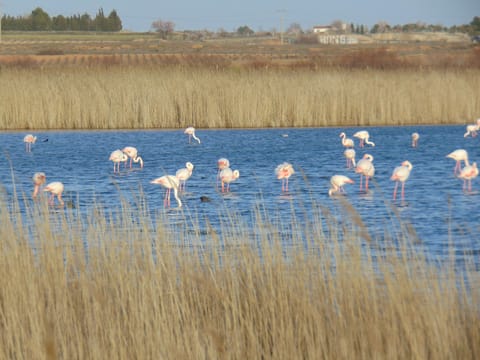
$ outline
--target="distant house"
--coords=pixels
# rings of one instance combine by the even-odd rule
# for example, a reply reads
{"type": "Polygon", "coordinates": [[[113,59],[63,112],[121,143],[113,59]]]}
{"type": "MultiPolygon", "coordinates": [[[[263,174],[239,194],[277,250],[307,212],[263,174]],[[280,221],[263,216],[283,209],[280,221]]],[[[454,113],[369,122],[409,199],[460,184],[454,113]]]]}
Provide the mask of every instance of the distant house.
{"type": "Polygon", "coordinates": [[[313,27],[313,33],[319,34],[323,33],[327,33],[333,31],[333,27],[331,26],[324,26],[318,25],[313,27]]]}

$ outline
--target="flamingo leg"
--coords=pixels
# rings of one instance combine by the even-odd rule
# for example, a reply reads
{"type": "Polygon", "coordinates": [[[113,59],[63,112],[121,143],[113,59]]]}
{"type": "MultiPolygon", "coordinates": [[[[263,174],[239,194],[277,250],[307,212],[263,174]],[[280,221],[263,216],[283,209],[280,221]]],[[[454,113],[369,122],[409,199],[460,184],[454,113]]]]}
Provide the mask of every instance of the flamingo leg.
{"type": "Polygon", "coordinates": [[[363,176],[361,173],[360,178],[360,186],[359,190],[361,191],[362,190],[362,186],[363,176]]]}
{"type": "Polygon", "coordinates": [[[405,182],[402,182],[402,188],[401,195],[403,201],[404,198],[404,190],[405,182]]]}
{"type": "Polygon", "coordinates": [[[289,180],[287,177],[286,182],[286,186],[285,191],[288,192],[288,184],[289,180]]]}
{"type": "Polygon", "coordinates": [[[397,191],[398,185],[398,181],[396,181],[395,184],[393,198],[393,200],[396,200],[397,191]]]}
{"type": "Polygon", "coordinates": [[[366,178],[365,183],[365,191],[368,191],[368,185],[369,177],[368,176],[364,177],[366,178]]]}

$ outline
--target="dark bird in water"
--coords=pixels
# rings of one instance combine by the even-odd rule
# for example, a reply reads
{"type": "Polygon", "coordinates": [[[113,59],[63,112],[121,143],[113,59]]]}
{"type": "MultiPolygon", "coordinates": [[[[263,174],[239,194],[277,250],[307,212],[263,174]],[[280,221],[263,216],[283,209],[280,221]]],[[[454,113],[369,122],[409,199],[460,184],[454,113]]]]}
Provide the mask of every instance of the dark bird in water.
{"type": "Polygon", "coordinates": [[[211,202],[211,199],[207,196],[201,196],[200,198],[201,202],[211,202]]]}

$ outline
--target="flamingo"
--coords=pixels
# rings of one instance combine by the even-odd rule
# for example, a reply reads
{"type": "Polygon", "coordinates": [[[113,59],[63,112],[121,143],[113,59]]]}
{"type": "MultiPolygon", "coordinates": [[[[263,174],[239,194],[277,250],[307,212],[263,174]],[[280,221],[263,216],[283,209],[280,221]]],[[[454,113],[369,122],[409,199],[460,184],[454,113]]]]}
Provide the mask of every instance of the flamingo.
{"type": "Polygon", "coordinates": [[[471,192],[471,181],[478,176],[479,172],[476,161],[472,165],[466,166],[462,169],[458,177],[464,180],[463,189],[465,192],[467,189],[467,184],[468,186],[468,191],[471,192]]]}
{"type": "Polygon", "coordinates": [[[278,180],[282,180],[282,192],[288,192],[288,183],[290,176],[294,174],[295,172],[293,168],[292,164],[285,162],[276,167],[275,172],[275,174],[278,180]]]}
{"type": "Polygon", "coordinates": [[[199,138],[195,136],[195,128],[193,127],[187,127],[184,132],[184,134],[188,134],[189,136],[189,143],[191,143],[191,138],[193,137],[199,144],[201,143],[199,138]]]}
{"type": "Polygon", "coordinates": [[[466,133],[464,134],[464,138],[468,137],[470,134],[472,137],[476,137],[477,136],[477,132],[480,128],[480,118],[478,118],[475,124],[470,124],[466,126],[466,133]]]}
{"type": "Polygon", "coordinates": [[[391,180],[396,181],[393,196],[393,200],[397,200],[396,199],[398,184],[400,182],[402,183],[401,198],[404,199],[404,188],[406,180],[409,178],[411,170],[412,170],[413,166],[410,162],[406,160],[406,161],[402,162],[401,166],[396,167],[393,172],[391,178],[391,180]]]}
{"type": "Polygon", "coordinates": [[[463,161],[465,166],[469,166],[470,164],[468,158],[468,154],[466,150],[462,149],[458,149],[445,156],[448,158],[454,159],[456,161],[456,165],[454,169],[454,175],[456,175],[460,174],[461,170],[461,161],[463,161]]]}
{"type": "Polygon", "coordinates": [[[420,137],[420,136],[417,132],[413,132],[411,136],[412,140],[412,147],[416,148],[418,145],[418,141],[420,137]]]}
{"type": "Polygon", "coordinates": [[[40,186],[44,184],[46,180],[46,177],[45,173],[41,172],[38,172],[34,174],[32,179],[33,181],[34,186],[34,190],[32,196],[33,200],[34,199],[37,197],[39,190],[40,186]]]}
{"type": "Polygon", "coordinates": [[[218,171],[217,174],[217,180],[216,185],[218,188],[218,182],[220,178],[220,173],[223,169],[228,168],[230,167],[230,163],[228,159],[225,158],[221,158],[217,160],[218,171]]]}
{"type": "Polygon", "coordinates": [[[375,168],[372,162],[373,162],[373,156],[369,154],[365,154],[362,159],[358,162],[356,168],[355,167],[355,172],[360,174],[360,192],[362,189],[362,180],[364,176],[365,178],[365,191],[368,191],[368,186],[369,178],[373,177],[375,172],[375,168]]]}
{"type": "Polygon", "coordinates": [[[150,184],[158,184],[165,188],[166,190],[164,198],[164,207],[170,207],[170,198],[171,190],[173,189],[175,198],[178,204],[179,209],[182,207],[182,203],[178,195],[178,191],[180,183],[177,177],[172,175],[165,175],[151,181],[150,184]]]}
{"type": "Polygon", "coordinates": [[[354,149],[349,148],[344,151],[344,155],[346,159],[346,167],[350,169],[351,168],[356,166],[356,162],[355,159],[356,153],[354,149]]]}
{"type": "Polygon", "coordinates": [[[62,207],[64,205],[64,201],[62,199],[62,194],[64,190],[64,186],[63,183],[59,182],[51,182],[42,190],[51,193],[48,203],[49,202],[50,205],[54,205],[54,198],[56,194],[59,203],[62,207]]]}
{"type": "Polygon", "coordinates": [[[363,130],[355,133],[353,136],[360,139],[360,143],[359,145],[360,147],[364,147],[365,144],[371,145],[373,148],[375,145],[376,144],[369,140],[370,135],[369,135],[368,131],[364,130],[363,130]]]}
{"type": "Polygon", "coordinates": [[[337,192],[344,193],[344,188],[342,187],[346,184],[354,184],[354,181],[347,177],[348,176],[339,175],[335,175],[331,177],[330,182],[332,187],[330,188],[328,192],[329,196],[331,196],[335,193],[337,192]]]}
{"type": "Polygon", "coordinates": [[[122,150],[116,149],[118,150],[113,151],[108,159],[114,163],[114,173],[118,172],[119,174],[120,170],[120,163],[122,162],[126,162],[128,161],[128,157],[122,150]]]}
{"type": "Polygon", "coordinates": [[[348,147],[353,148],[354,146],[354,141],[351,139],[346,137],[346,134],[343,132],[341,132],[339,136],[340,137],[342,138],[342,144],[344,147],[348,147]]]}
{"type": "Polygon", "coordinates": [[[138,155],[138,151],[135,147],[127,146],[121,151],[124,153],[130,158],[130,168],[132,168],[132,162],[138,163],[139,161],[140,163],[140,167],[143,168],[143,159],[139,156],[138,155]]]}
{"type": "Polygon", "coordinates": [[[233,170],[229,168],[224,168],[220,173],[220,178],[222,185],[222,193],[231,191],[230,190],[230,183],[234,181],[239,178],[240,175],[239,170],[233,170]],[[225,188],[225,183],[227,184],[225,188]]]}
{"type": "Polygon", "coordinates": [[[25,144],[26,153],[27,152],[31,152],[32,146],[36,141],[37,139],[37,137],[31,134],[29,134],[24,137],[23,141],[25,144]]]}
{"type": "Polygon", "coordinates": [[[176,173],[175,177],[176,176],[179,181],[180,184],[179,189],[181,191],[185,191],[186,183],[186,182],[191,176],[193,171],[194,165],[190,162],[185,163],[185,168],[179,169],[176,173]]]}

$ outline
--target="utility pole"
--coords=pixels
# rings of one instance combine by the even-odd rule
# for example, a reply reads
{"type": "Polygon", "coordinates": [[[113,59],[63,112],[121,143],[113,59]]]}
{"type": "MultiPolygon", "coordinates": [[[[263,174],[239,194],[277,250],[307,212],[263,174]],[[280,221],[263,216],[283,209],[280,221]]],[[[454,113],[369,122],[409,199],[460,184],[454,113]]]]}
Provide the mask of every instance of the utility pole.
{"type": "Polygon", "coordinates": [[[286,13],[286,9],[281,9],[277,10],[277,13],[280,13],[280,44],[283,45],[284,31],[284,14],[286,13]]]}

